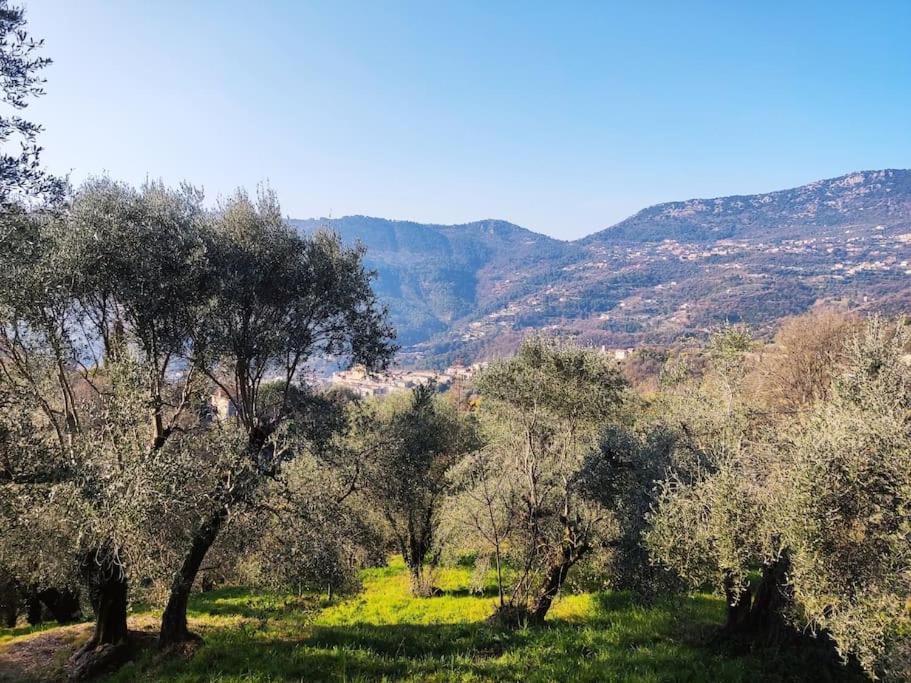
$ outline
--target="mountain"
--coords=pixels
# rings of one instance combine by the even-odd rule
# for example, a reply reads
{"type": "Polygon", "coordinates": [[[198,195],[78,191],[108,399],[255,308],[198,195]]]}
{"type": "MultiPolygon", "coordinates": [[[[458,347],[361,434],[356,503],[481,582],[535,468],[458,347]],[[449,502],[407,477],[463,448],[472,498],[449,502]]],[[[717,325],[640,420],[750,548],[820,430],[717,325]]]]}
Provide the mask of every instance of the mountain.
{"type": "Polygon", "coordinates": [[[291,221],[303,232],[331,226],[348,244],[360,240],[367,248],[366,262],[377,271],[376,291],[387,302],[402,345],[404,364],[437,365],[459,358],[470,361],[511,351],[523,336],[534,329],[577,336],[585,342],[619,347],[669,343],[688,336],[699,336],[723,321],[745,321],[764,331],[781,317],[801,312],[820,302],[835,302],[862,310],[911,311],[911,170],[862,171],[773,193],[665,203],[644,209],[630,218],[575,242],[558,241],[504,221],[487,220],[455,226],[431,225],[358,216],[291,221]]]}
{"type": "Polygon", "coordinates": [[[733,238],[796,239],[819,236],[837,227],[857,222],[865,224],[907,221],[911,215],[911,170],[880,170],[854,173],[832,179],[819,181],[796,188],[764,194],[691,200],[661,204],[648,208],[613,226],[584,239],[587,243],[624,240],[638,242],[660,241],[666,239],[693,242],[708,242],[733,238]]]}
{"type": "Polygon", "coordinates": [[[375,290],[389,306],[392,320],[398,331],[399,343],[406,347],[448,330],[459,320],[472,316],[499,300],[516,295],[552,264],[559,263],[576,250],[568,244],[503,221],[486,220],[460,225],[430,225],[361,216],[349,216],[337,219],[291,220],[292,225],[305,232],[328,226],[337,232],[346,243],[362,242],[367,249],[365,260],[368,266],[377,272],[375,290]]]}

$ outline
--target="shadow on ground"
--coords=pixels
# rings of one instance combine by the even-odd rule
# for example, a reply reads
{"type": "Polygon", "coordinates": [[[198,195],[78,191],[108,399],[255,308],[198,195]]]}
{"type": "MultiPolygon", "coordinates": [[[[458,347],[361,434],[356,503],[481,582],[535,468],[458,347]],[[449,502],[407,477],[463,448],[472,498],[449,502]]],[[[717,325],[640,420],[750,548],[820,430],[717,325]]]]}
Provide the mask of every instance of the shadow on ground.
{"type": "MultiPolygon", "coordinates": [[[[323,625],[313,618],[322,603],[315,596],[255,595],[238,588],[194,595],[191,608],[191,627],[204,635],[205,643],[190,660],[162,656],[151,646],[106,681],[246,682],[375,680],[620,681],[822,681],[858,680],[844,671],[826,672],[815,668],[799,653],[755,652],[733,655],[708,644],[722,617],[718,600],[704,595],[642,605],[623,592],[567,597],[543,628],[504,630],[482,620],[462,623],[346,623],[323,625]]],[[[0,681],[55,680],[41,677],[41,672],[62,671],[63,662],[88,633],[89,624],[47,631],[17,639],[15,651],[0,645],[0,681]],[[29,667],[45,659],[50,666],[40,671],[29,667]]],[[[155,628],[153,613],[136,619],[143,629],[155,628]]],[[[433,610],[433,598],[419,603],[433,610]]]]}

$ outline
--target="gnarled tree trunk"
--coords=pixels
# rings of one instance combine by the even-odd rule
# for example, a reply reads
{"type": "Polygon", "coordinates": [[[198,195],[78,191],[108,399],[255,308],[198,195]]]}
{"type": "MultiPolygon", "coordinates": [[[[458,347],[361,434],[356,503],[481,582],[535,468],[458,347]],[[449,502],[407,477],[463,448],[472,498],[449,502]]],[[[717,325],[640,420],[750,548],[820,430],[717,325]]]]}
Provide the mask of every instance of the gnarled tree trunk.
{"type": "Polygon", "coordinates": [[[786,610],[791,598],[790,588],[787,583],[787,572],[790,564],[787,556],[783,556],[771,564],[763,567],[761,580],[755,593],[747,622],[747,630],[766,645],[779,645],[797,635],[795,630],[787,621],[786,610]]]}
{"type": "Polygon", "coordinates": [[[787,621],[786,610],[790,600],[790,593],[786,578],[789,562],[785,555],[762,568],[762,575],[754,591],[748,587],[736,588],[731,581],[726,580],[724,588],[727,605],[727,619],[723,631],[724,635],[744,637],[752,643],[766,645],[779,645],[799,635],[787,621]]]}
{"type": "Polygon", "coordinates": [[[70,658],[67,667],[69,679],[88,678],[123,663],[130,657],[130,640],[127,625],[127,607],[128,585],[123,566],[104,550],[87,552],[81,568],[86,581],[90,599],[95,615],[95,626],[92,638],[70,658]]]}
{"type": "Polygon", "coordinates": [[[558,561],[551,566],[546,574],[544,583],[529,614],[529,622],[538,625],[542,624],[554,600],[565,582],[569,571],[576,562],[584,555],[586,548],[576,549],[570,545],[564,544],[558,561]]]}
{"type": "Polygon", "coordinates": [[[26,617],[29,624],[33,626],[40,624],[43,620],[43,613],[44,611],[42,603],[36,591],[32,590],[25,596],[26,617]]]}
{"type": "Polygon", "coordinates": [[[0,618],[5,626],[12,629],[16,624],[18,616],[19,600],[19,596],[15,581],[11,579],[8,580],[0,579],[0,618]]]}
{"type": "Polygon", "coordinates": [[[187,607],[192,588],[201,565],[207,552],[216,539],[226,516],[226,508],[221,508],[213,514],[195,531],[190,549],[173,579],[169,599],[163,614],[158,643],[160,648],[168,648],[178,646],[199,639],[190,632],[187,625],[187,607]]]}
{"type": "Polygon", "coordinates": [[[256,464],[256,470],[250,470],[221,482],[221,489],[215,492],[215,497],[222,502],[202,523],[193,534],[190,547],[180,567],[173,577],[169,598],[162,618],[158,644],[161,649],[177,647],[201,639],[190,632],[187,625],[187,608],[190,595],[201,565],[207,553],[217,538],[228,514],[229,505],[242,501],[254,491],[265,468],[273,466],[268,463],[274,454],[274,446],[266,446],[270,431],[255,427],[249,434],[246,450],[251,461],[256,464]]]}

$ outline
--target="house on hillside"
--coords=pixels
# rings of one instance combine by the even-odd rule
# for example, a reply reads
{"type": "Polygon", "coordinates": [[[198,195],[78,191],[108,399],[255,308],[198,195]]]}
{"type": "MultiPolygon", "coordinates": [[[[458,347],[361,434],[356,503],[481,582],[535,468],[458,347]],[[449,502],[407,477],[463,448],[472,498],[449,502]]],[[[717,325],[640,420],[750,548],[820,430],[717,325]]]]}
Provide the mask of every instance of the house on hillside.
{"type": "Polygon", "coordinates": [[[228,394],[222,387],[218,387],[210,397],[209,404],[212,418],[221,421],[236,416],[237,412],[234,402],[228,394]]]}

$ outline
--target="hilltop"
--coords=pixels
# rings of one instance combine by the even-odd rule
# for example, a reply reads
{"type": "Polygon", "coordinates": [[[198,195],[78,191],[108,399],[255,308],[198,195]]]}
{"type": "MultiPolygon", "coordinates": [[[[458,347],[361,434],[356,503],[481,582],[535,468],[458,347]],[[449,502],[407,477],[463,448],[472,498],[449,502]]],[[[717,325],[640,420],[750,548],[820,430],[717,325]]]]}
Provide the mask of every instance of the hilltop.
{"type": "Polygon", "coordinates": [[[533,329],[576,335],[588,342],[616,347],[665,342],[701,334],[722,321],[745,321],[763,330],[780,318],[805,311],[820,302],[835,302],[863,310],[906,311],[911,295],[908,262],[911,258],[911,170],[881,170],[858,172],[771,193],[669,202],[649,207],[612,226],[574,242],[556,240],[502,220],[486,220],[460,225],[434,225],[359,216],[291,221],[304,232],[329,225],[348,242],[361,241],[367,248],[367,263],[378,272],[377,291],[388,304],[402,344],[404,362],[438,365],[460,358],[474,362],[512,349],[520,338],[533,329]]]}

